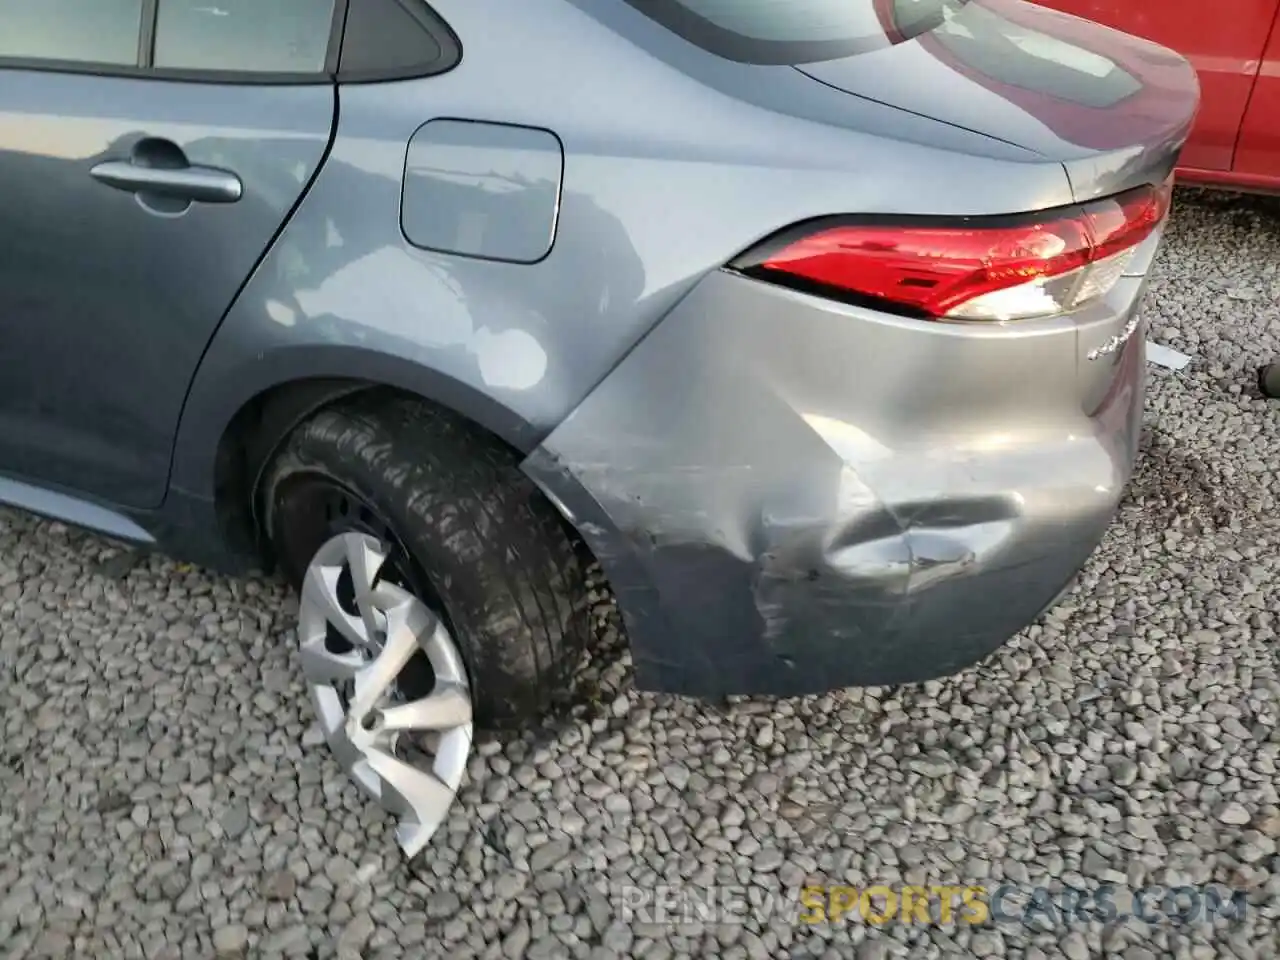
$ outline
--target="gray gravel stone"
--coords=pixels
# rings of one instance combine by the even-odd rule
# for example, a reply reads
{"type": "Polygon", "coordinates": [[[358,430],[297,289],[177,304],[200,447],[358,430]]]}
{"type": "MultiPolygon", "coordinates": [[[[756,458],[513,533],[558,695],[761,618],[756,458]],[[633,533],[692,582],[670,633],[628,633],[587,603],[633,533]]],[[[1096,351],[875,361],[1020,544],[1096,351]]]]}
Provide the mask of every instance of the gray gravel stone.
{"type": "Polygon", "coordinates": [[[246,951],[249,941],[249,930],[241,924],[231,924],[215,929],[212,938],[212,943],[219,958],[233,958],[241,956],[246,951]]]}
{"type": "Polygon", "coordinates": [[[570,839],[560,838],[548,842],[534,849],[529,858],[529,868],[531,872],[537,873],[550,869],[556,865],[568,855],[572,847],[570,839]]]}
{"type": "Polygon", "coordinates": [[[1138,779],[1140,772],[1138,765],[1130,758],[1122,756],[1114,756],[1106,758],[1106,765],[1112,781],[1119,786],[1124,787],[1132,786],[1138,779]]]}
{"type": "Polygon", "coordinates": [[[264,937],[259,946],[261,952],[265,955],[295,955],[306,952],[310,946],[310,934],[307,927],[302,924],[294,924],[277,930],[264,937]]]}
{"type": "Polygon", "coordinates": [[[265,899],[277,901],[286,901],[292,898],[296,890],[297,880],[291,872],[284,870],[279,870],[271,873],[264,877],[261,884],[260,891],[265,899]]]}
{"type": "Polygon", "coordinates": [[[519,920],[502,940],[501,947],[502,956],[511,960],[522,960],[525,956],[531,937],[530,926],[523,920],[519,920]]]}
{"type": "Polygon", "coordinates": [[[770,846],[764,846],[752,857],[752,869],[757,873],[761,874],[775,872],[785,861],[785,857],[777,848],[770,846]]]}
{"type": "Polygon", "coordinates": [[[1235,802],[1228,802],[1221,807],[1217,813],[1218,820],[1225,824],[1237,826],[1247,825],[1252,819],[1250,813],[1242,804],[1235,802]]]}
{"type": "Polygon", "coordinates": [[[231,804],[224,813],[220,821],[221,828],[225,836],[233,840],[238,839],[249,827],[249,809],[247,803],[243,801],[236,801],[231,804]]]}
{"type": "Polygon", "coordinates": [[[1089,960],[1090,952],[1088,944],[1083,934],[1077,930],[1071,930],[1062,938],[1061,948],[1068,960],[1089,960]]]}
{"type": "Polygon", "coordinates": [[[366,945],[377,929],[377,925],[371,916],[366,912],[361,912],[350,919],[340,934],[338,941],[338,949],[340,954],[351,956],[360,956],[366,945]]]}

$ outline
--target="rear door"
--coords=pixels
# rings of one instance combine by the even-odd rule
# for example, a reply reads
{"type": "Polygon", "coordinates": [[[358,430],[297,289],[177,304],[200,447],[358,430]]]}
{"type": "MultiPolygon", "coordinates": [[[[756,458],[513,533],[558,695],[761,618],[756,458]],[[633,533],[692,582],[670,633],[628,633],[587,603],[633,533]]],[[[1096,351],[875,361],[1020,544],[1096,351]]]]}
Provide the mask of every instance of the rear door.
{"type": "Polygon", "coordinates": [[[336,96],[331,74],[336,53],[335,0],[0,0],[0,237],[0,474],[129,507],[153,507],[163,500],[174,432],[191,377],[218,323],[319,168],[331,140],[336,96]]]}
{"type": "Polygon", "coordinates": [[[1035,0],[1042,5],[1089,19],[1167,46],[1188,58],[1197,70],[1201,88],[1201,107],[1180,163],[1187,168],[1230,171],[1238,135],[1278,0],[1235,0],[1219,7],[1201,0],[1035,0]]]}
{"type": "Polygon", "coordinates": [[[1280,189],[1280,12],[1276,12],[1270,30],[1270,38],[1261,60],[1258,78],[1243,121],[1236,153],[1235,172],[1255,184],[1272,189],[1280,189]]]}

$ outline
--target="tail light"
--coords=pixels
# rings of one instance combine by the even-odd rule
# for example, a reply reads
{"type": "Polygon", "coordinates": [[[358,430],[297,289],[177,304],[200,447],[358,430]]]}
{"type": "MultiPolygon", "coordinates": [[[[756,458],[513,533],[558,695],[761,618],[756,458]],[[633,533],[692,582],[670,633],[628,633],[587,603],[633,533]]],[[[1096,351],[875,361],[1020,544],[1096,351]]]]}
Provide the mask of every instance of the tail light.
{"type": "Polygon", "coordinates": [[[1069,311],[1106,294],[1120,278],[1138,246],[1160,226],[1169,211],[1172,180],[1159,187],[1144,187],[1089,204],[1013,217],[970,217],[947,222],[902,216],[873,221],[864,218],[820,221],[788,230],[740,258],[733,266],[751,276],[800,289],[911,316],[940,320],[1006,321],[1044,316],[1069,311]]]}

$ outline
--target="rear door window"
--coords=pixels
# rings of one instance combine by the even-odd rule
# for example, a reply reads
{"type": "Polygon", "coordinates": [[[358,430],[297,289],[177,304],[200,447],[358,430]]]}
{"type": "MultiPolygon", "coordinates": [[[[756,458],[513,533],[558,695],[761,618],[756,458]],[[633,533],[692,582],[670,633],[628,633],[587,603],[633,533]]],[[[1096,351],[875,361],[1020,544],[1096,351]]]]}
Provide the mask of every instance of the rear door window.
{"type": "Polygon", "coordinates": [[[626,0],[629,4],[691,42],[725,58],[743,62],[773,64],[799,64],[850,56],[910,39],[941,24],[946,14],[962,7],[968,0],[906,0],[896,12],[890,0],[695,0],[626,0]]]}
{"type": "Polygon", "coordinates": [[[138,63],[143,0],[0,0],[0,58],[134,67],[138,63]]]}
{"type": "Polygon", "coordinates": [[[324,72],[332,32],[335,0],[160,0],[155,32],[154,67],[165,69],[299,75],[312,75],[324,72]]]}

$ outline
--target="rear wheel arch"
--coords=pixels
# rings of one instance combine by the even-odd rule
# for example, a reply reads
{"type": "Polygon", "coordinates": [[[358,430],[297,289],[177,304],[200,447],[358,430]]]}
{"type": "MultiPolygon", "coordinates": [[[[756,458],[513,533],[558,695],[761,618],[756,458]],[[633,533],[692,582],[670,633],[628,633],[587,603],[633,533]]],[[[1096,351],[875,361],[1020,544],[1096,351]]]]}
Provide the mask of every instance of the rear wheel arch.
{"type": "Polygon", "coordinates": [[[263,469],[292,429],[313,413],[331,403],[375,386],[364,381],[344,378],[314,378],[277,384],[252,396],[234,413],[218,440],[214,463],[213,490],[216,511],[223,534],[240,553],[261,554],[265,545],[256,514],[256,493],[263,469]]]}
{"type": "Polygon", "coordinates": [[[445,401],[439,391],[409,388],[400,382],[339,376],[311,376],[283,381],[261,389],[242,402],[226,422],[216,442],[210,486],[222,535],[236,552],[269,559],[258,506],[264,472],[294,429],[323,409],[361,395],[381,393],[389,400],[408,398],[444,412],[496,438],[519,459],[538,443],[534,428],[506,408],[499,409],[491,402],[474,407],[445,401]],[[463,411],[466,407],[479,411],[479,417],[463,411]]]}

